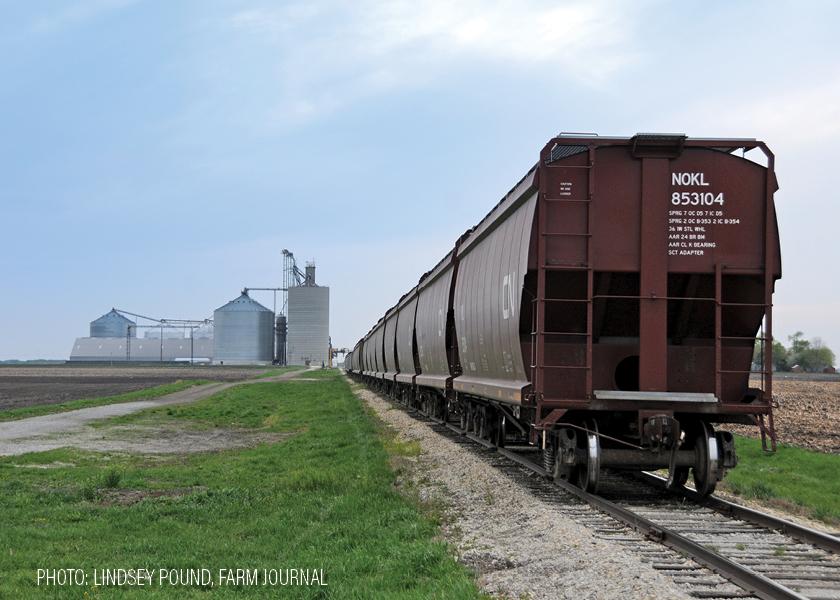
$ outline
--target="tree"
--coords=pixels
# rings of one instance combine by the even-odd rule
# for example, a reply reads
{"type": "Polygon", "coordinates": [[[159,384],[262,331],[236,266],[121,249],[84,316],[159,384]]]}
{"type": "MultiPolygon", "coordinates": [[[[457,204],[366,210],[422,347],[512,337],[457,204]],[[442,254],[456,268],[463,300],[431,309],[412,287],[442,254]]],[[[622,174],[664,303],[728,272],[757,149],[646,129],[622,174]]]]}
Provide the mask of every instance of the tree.
{"type": "Polygon", "coordinates": [[[792,356],[810,348],[810,342],[804,338],[803,332],[797,331],[792,335],[787,337],[790,343],[790,347],[789,351],[792,356]]]}
{"type": "Polygon", "coordinates": [[[799,363],[805,371],[818,372],[829,366],[833,366],[835,359],[834,353],[826,346],[825,346],[820,338],[815,338],[810,342],[806,348],[799,353],[798,358],[799,363]]]}
{"type": "Polygon", "coordinates": [[[815,372],[820,371],[829,366],[833,366],[835,360],[835,356],[831,349],[826,346],[820,338],[814,338],[809,341],[805,339],[803,332],[796,332],[788,338],[791,344],[788,353],[788,361],[789,365],[799,365],[804,371],[815,372]]]}
{"type": "Polygon", "coordinates": [[[773,354],[772,358],[773,364],[773,369],[777,371],[788,371],[791,365],[789,353],[782,343],[774,340],[772,346],[772,350],[773,354]]]}

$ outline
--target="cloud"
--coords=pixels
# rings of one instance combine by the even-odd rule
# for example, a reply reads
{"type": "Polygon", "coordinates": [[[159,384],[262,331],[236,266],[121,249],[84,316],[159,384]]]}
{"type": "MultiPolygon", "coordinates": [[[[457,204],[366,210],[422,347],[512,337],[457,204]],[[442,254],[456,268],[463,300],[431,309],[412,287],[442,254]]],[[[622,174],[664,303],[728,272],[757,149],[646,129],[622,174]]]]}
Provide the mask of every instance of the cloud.
{"type": "Polygon", "coordinates": [[[550,3],[473,0],[455,3],[446,0],[342,3],[326,0],[250,9],[230,15],[223,23],[233,32],[264,45],[271,62],[269,69],[277,98],[271,118],[276,126],[292,125],[323,116],[359,100],[390,91],[423,87],[454,69],[485,64],[504,65],[513,69],[545,68],[545,78],[554,81],[565,77],[590,86],[601,85],[620,69],[638,58],[632,42],[636,17],[617,3],[593,2],[550,3]]]}
{"type": "Polygon", "coordinates": [[[37,18],[32,24],[30,29],[33,34],[51,34],[89,21],[105,13],[122,9],[136,3],[138,0],[83,0],[74,2],[62,10],[52,11],[37,18]]]}
{"type": "Polygon", "coordinates": [[[694,128],[715,135],[760,137],[773,146],[783,146],[789,151],[813,146],[820,142],[833,142],[840,133],[840,71],[810,77],[815,83],[777,87],[777,81],[769,82],[773,85],[765,90],[743,87],[734,91],[728,88],[726,94],[705,98],[701,101],[683,106],[667,120],[676,123],[692,122],[694,128]]]}

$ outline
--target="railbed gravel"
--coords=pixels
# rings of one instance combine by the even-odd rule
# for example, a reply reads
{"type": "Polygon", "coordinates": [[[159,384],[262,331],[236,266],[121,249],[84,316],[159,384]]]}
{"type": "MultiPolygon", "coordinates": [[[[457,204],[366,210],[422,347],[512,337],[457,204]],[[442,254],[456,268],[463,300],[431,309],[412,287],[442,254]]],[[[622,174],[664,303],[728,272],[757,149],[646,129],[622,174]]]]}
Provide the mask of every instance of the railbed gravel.
{"type": "Polygon", "coordinates": [[[570,520],[554,506],[537,498],[508,476],[434,431],[428,426],[366,389],[354,385],[356,392],[383,422],[392,428],[400,441],[413,441],[419,444],[421,452],[412,468],[402,475],[415,487],[422,500],[444,506],[443,537],[454,547],[459,560],[474,570],[481,590],[496,597],[538,599],[619,599],[690,598],[687,594],[666,577],[628,551],[594,536],[592,530],[570,520]]]}

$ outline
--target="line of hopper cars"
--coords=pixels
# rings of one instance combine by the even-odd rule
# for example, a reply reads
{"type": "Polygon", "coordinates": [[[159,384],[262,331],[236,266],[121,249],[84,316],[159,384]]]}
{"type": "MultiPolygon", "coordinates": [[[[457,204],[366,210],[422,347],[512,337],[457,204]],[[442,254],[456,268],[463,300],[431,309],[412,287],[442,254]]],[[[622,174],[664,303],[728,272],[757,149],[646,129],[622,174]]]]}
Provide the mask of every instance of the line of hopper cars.
{"type": "Polygon", "coordinates": [[[691,471],[697,491],[706,495],[737,461],[732,434],[717,427],[727,423],[754,425],[775,445],[772,417],[772,293],[782,271],[773,195],[777,188],[773,155],[763,142],[750,139],[708,139],[669,134],[638,134],[632,137],[558,136],[544,145],[537,163],[479,224],[462,235],[448,254],[390,309],[355,346],[344,365],[351,376],[433,417],[458,423],[462,428],[497,445],[529,444],[541,454],[543,466],[556,478],[574,481],[588,491],[597,491],[600,472],[606,467],[632,470],[669,469],[669,485],[684,486],[691,471]],[[753,367],[755,342],[759,342],[761,367],[753,367]]]}

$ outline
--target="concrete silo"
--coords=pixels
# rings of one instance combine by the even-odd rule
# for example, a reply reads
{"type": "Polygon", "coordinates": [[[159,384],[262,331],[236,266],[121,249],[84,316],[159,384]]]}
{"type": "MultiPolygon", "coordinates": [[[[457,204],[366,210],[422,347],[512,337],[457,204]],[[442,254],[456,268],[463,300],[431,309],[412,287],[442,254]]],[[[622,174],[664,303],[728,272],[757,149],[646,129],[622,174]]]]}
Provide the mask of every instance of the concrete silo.
{"type": "Polygon", "coordinates": [[[273,358],[274,342],[274,313],[251,298],[244,291],[240,296],[214,311],[214,362],[228,364],[248,364],[271,363],[273,358]]]}
{"type": "Polygon", "coordinates": [[[100,317],[90,322],[90,338],[126,338],[130,331],[131,337],[136,337],[136,323],[118,312],[114,309],[100,317]]]}

